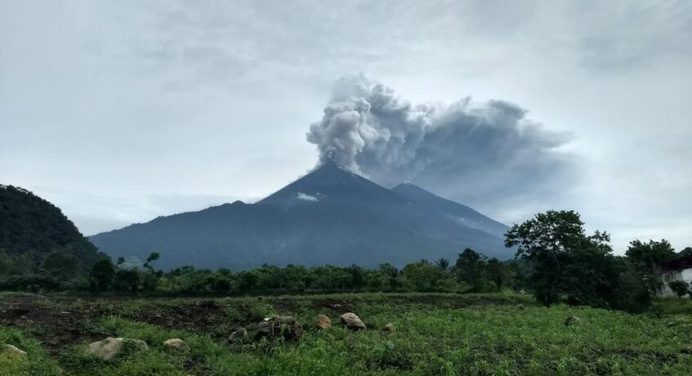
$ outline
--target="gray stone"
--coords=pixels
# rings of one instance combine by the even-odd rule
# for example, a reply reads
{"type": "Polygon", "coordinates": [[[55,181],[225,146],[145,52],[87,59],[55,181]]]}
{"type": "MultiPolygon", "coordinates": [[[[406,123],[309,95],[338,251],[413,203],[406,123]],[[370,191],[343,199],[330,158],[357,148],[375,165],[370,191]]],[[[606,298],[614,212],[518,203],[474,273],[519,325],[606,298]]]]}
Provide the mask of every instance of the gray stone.
{"type": "Polygon", "coordinates": [[[288,340],[297,341],[302,337],[303,331],[302,325],[291,316],[274,316],[265,319],[259,323],[256,335],[257,338],[268,338],[272,339],[281,338],[288,340]]]}

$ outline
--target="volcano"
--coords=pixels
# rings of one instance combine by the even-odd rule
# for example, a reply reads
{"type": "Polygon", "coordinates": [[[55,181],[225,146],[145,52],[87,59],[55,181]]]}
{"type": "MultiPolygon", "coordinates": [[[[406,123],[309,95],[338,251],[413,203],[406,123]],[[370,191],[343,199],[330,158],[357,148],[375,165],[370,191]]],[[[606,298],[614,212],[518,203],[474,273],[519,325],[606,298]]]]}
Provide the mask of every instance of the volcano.
{"type": "Polygon", "coordinates": [[[265,264],[281,266],[291,264],[311,266],[320,265],[357,265],[371,267],[384,263],[400,266],[423,258],[431,260],[443,257],[453,260],[466,246],[492,257],[508,259],[512,252],[503,246],[503,235],[508,227],[466,206],[445,199],[412,184],[404,184],[388,189],[333,163],[329,162],[260,201],[250,205],[239,201],[202,210],[157,218],[147,223],[131,225],[121,229],[95,235],[89,238],[98,248],[113,257],[134,256],[144,259],[152,251],[161,252],[161,258],[157,265],[165,270],[186,265],[204,268],[229,268],[235,270],[247,269],[265,264]]]}

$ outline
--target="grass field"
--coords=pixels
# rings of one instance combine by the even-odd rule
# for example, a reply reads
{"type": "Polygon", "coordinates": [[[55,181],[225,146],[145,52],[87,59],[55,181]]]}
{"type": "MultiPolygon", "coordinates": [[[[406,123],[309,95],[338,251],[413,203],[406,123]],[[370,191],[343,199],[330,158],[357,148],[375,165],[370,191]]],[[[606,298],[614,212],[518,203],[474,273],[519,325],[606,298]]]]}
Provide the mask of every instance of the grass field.
{"type": "Polygon", "coordinates": [[[661,301],[654,314],[634,315],[590,308],[559,306],[546,308],[535,305],[529,297],[517,295],[391,294],[340,294],[334,295],[215,299],[95,300],[9,296],[0,297],[0,344],[12,344],[28,352],[24,358],[0,354],[0,375],[408,375],[576,375],[597,374],[654,375],[692,375],[692,299],[661,301]],[[231,344],[226,339],[238,327],[246,327],[251,335],[258,321],[272,314],[291,315],[304,325],[305,332],[299,341],[253,339],[231,344]],[[142,339],[150,346],[148,351],[126,351],[114,360],[104,361],[86,352],[87,344],[109,336],[142,339]],[[338,325],[338,315],[348,311],[358,314],[369,329],[353,332],[338,325]],[[181,338],[191,346],[189,353],[165,350],[163,343],[168,338],[181,338]],[[313,328],[317,313],[329,315],[335,325],[325,332],[313,328]],[[580,320],[569,327],[564,321],[573,315],[580,320]],[[381,330],[390,322],[395,328],[394,333],[381,330]]]}

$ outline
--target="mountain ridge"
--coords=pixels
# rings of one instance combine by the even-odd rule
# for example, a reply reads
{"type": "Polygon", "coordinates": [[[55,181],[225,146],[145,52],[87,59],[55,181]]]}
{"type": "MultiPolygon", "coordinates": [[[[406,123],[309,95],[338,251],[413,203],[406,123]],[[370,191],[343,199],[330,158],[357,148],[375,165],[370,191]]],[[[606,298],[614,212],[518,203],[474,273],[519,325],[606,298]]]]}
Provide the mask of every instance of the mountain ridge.
{"type": "Polygon", "coordinates": [[[444,199],[422,189],[387,189],[353,172],[330,163],[326,163],[261,200],[251,204],[238,201],[197,211],[156,218],[149,222],[95,235],[90,238],[100,249],[114,257],[135,255],[142,258],[152,251],[161,251],[160,267],[168,269],[188,264],[196,267],[246,269],[267,263],[279,266],[289,264],[318,265],[322,264],[375,266],[386,261],[399,266],[423,258],[453,257],[467,246],[499,258],[510,258],[510,252],[505,249],[499,231],[503,225],[463,205],[444,199]],[[455,218],[467,212],[466,220],[485,224],[475,228],[455,218]]]}

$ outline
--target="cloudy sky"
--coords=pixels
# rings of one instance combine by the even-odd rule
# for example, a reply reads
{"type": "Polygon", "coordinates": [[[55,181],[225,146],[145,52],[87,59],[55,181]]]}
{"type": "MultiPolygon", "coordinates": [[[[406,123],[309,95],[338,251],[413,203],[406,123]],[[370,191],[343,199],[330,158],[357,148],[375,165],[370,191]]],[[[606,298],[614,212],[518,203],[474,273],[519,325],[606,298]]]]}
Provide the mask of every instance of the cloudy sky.
{"type": "Polygon", "coordinates": [[[335,149],[350,166],[386,186],[404,179],[466,204],[506,223],[518,222],[546,208],[579,210],[588,228],[610,231],[615,249],[622,252],[631,239],[668,238],[678,249],[692,244],[692,3],[685,1],[324,1],[62,1],[1,0],[0,5],[0,183],[23,186],[62,208],[84,233],[91,234],[181,211],[195,210],[234,200],[255,201],[307,172],[335,149]]]}

